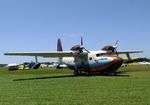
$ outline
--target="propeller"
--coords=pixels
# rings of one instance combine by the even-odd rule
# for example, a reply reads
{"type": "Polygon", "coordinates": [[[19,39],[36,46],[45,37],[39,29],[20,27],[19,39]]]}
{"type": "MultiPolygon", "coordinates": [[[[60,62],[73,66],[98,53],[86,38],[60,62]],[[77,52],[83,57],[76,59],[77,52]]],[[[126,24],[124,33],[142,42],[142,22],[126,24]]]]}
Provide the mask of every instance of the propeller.
{"type": "Polygon", "coordinates": [[[86,49],[83,45],[83,40],[81,36],[81,41],[80,45],[76,45],[71,48],[70,50],[75,51],[83,52],[83,50],[84,50],[89,53],[90,53],[89,50],[86,49]]]}
{"type": "Polygon", "coordinates": [[[117,51],[117,45],[119,41],[118,39],[115,44],[114,46],[113,44],[114,51],[118,57],[118,55],[119,55],[117,51]]]}
{"type": "Polygon", "coordinates": [[[83,45],[83,39],[81,35],[81,43],[80,52],[83,52],[83,50],[88,51],[86,52],[90,53],[89,50],[86,49],[83,45]]]}
{"type": "Polygon", "coordinates": [[[116,53],[117,57],[118,55],[117,49],[117,45],[119,41],[118,39],[114,45],[110,45],[106,46],[101,49],[102,50],[106,51],[111,54],[112,52],[116,53]]]}
{"type": "Polygon", "coordinates": [[[117,40],[115,44],[115,46],[118,44],[119,40],[117,40]]]}
{"type": "Polygon", "coordinates": [[[83,39],[81,35],[81,46],[83,46],[83,39]]]}

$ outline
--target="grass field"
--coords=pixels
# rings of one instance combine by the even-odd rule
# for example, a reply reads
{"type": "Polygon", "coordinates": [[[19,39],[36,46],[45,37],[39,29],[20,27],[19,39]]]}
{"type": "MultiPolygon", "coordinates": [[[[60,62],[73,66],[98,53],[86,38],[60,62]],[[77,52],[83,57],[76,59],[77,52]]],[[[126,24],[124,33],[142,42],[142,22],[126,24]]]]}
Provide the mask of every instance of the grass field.
{"type": "Polygon", "coordinates": [[[4,68],[0,68],[0,105],[150,105],[150,66],[130,66],[120,69],[121,73],[117,76],[82,76],[76,77],[72,76],[72,71],[65,69],[57,70],[49,69],[51,70],[45,69],[40,70],[22,71],[8,71],[4,68]]]}

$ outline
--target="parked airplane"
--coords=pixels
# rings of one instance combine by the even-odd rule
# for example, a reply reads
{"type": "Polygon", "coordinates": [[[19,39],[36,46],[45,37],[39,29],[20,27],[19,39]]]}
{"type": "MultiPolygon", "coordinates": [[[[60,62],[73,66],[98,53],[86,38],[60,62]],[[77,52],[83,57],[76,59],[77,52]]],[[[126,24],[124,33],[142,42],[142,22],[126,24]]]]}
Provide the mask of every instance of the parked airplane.
{"type": "Polygon", "coordinates": [[[143,65],[150,65],[150,62],[142,61],[144,62],[139,62],[136,64],[143,65]]]}
{"type": "Polygon", "coordinates": [[[63,68],[67,68],[67,65],[63,64],[55,63],[51,65],[48,66],[51,67],[59,69],[63,68]]]}
{"type": "Polygon", "coordinates": [[[118,42],[118,40],[114,46],[110,45],[111,46],[106,46],[100,50],[98,51],[90,51],[86,49],[83,45],[83,41],[81,36],[81,45],[76,45],[71,48],[70,51],[63,51],[61,41],[62,40],[58,39],[57,44],[57,51],[45,52],[22,52],[6,53],[3,55],[26,56],[33,56],[50,57],[58,57],[59,59],[60,64],[62,63],[67,65],[70,68],[74,70],[74,75],[80,75],[83,73],[89,74],[94,73],[105,73],[112,74],[116,75],[116,72],[118,68],[122,65],[123,61],[123,59],[117,55],[122,54],[126,54],[129,60],[131,59],[129,54],[132,53],[140,53],[144,51],[117,51],[116,48],[117,48],[116,46],[118,42]]]}
{"type": "Polygon", "coordinates": [[[17,64],[9,64],[7,65],[8,69],[9,70],[17,70],[19,65],[17,64]]]}

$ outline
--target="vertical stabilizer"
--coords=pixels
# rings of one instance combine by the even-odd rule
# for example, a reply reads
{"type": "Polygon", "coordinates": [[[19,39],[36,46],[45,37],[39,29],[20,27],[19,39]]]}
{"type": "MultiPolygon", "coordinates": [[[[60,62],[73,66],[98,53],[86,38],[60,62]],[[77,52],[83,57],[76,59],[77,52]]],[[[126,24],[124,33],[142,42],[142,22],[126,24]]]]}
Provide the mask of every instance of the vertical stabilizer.
{"type": "Polygon", "coordinates": [[[63,51],[63,50],[60,38],[59,38],[57,42],[57,51],[63,51]]]}
{"type": "MultiPolygon", "coordinates": [[[[63,51],[63,50],[60,38],[59,38],[57,42],[57,51],[63,51]]],[[[59,57],[58,60],[58,64],[57,68],[59,68],[59,67],[62,63],[62,57],[59,57]]]]}

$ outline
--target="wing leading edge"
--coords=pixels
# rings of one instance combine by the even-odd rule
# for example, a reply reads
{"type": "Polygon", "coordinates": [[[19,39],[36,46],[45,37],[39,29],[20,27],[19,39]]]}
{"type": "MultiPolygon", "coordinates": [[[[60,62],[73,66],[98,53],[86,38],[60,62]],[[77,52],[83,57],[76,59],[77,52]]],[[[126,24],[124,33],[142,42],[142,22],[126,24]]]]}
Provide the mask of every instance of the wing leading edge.
{"type": "Polygon", "coordinates": [[[124,54],[137,53],[141,53],[145,51],[117,51],[118,54],[124,54]]]}
{"type": "MultiPolygon", "coordinates": [[[[10,53],[12,52],[8,53],[4,53],[4,55],[15,56],[34,56],[47,57],[72,57],[80,53],[76,52],[66,51],[60,51],[54,52],[56,51],[52,52],[16,52],[10,53]]],[[[85,52],[81,53],[79,54],[81,55],[87,55],[87,53],[85,52]]]]}

